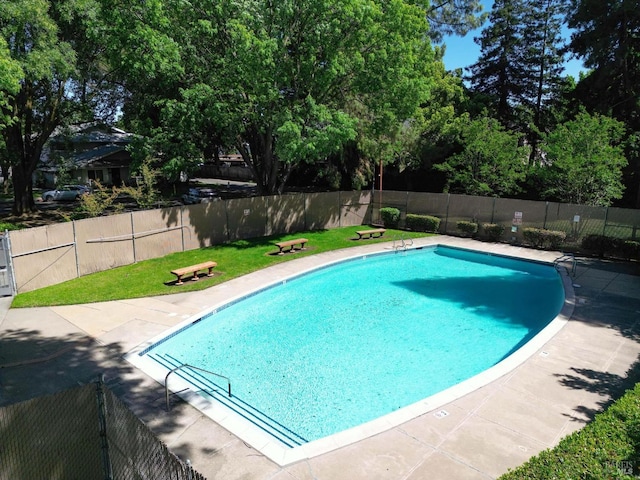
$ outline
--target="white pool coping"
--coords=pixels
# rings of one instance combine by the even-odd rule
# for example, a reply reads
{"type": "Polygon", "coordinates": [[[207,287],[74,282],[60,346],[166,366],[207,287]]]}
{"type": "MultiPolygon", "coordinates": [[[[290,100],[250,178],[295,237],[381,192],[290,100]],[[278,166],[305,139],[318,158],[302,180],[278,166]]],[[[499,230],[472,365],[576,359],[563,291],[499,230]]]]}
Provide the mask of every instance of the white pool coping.
{"type": "MultiPolygon", "coordinates": [[[[232,410],[218,403],[211,402],[190,389],[190,385],[178,376],[169,377],[169,389],[204,414],[279,465],[284,466],[320,455],[357,442],[396,427],[415,418],[432,412],[437,415],[446,415],[444,411],[438,412],[443,406],[492,382],[510,372],[530,358],[537,352],[563,328],[572,316],[575,303],[575,295],[571,280],[566,270],[558,268],[565,293],[565,301],[559,314],[542,330],[523,346],[502,361],[477,375],[445,390],[371,421],[340,432],[293,448],[286,446],[251,422],[232,410]]],[[[168,372],[155,361],[140,353],[156,343],[218,309],[265,289],[318,269],[350,260],[388,252],[381,250],[365,253],[360,253],[311,267],[265,285],[250,292],[246,292],[204,310],[138,346],[125,356],[126,360],[163,385],[168,372]]],[[[462,247],[467,250],[540,263],[548,263],[515,256],[462,247]]],[[[435,247],[440,246],[462,248],[446,242],[418,245],[413,248],[435,247]]]]}

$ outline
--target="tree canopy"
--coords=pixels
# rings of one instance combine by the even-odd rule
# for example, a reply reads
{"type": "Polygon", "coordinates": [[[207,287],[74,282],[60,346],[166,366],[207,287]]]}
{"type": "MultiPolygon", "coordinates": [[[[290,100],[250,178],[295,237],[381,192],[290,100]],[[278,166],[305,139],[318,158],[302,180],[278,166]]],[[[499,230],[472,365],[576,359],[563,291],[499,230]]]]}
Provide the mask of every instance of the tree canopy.
{"type": "Polygon", "coordinates": [[[545,137],[542,149],[546,154],[546,160],[550,165],[543,173],[545,187],[543,193],[546,197],[568,203],[605,206],[609,206],[612,200],[621,198],[624,188],[621,181],[623,168],[627,164],[621,144],[624,132],[624,125],[616,120],[596,114],[592,115],[581,111],[574,120],[567,121],[545,137]]]}
{"type": "Polygon", "coordinates": [[[154,138],[163,144],[163,153],[172,155],[166,161],[184,162],[171,147],[178,136],[185,151],[204,157],[208,146],[224,145],[236,148],[251,169],[261,194],[280,193],[296,165],[319,160],[337,152],[347,143],[365,137],[370,140],[394,137],[428,95],[430,83],[429,69],[435,58],[428,37],[424,5],[396,0],[389,1],[351,0],[341,2],[309,0],[272,2],[260,0],[227,2],[222,6],[199,0],[193,0],[177,17],[173,28],[182,46],[181,55],[185,71],[170,98],[159,98],[151,107],[159,109],[159,121],[153,127],[154,138]]]}
{"type": "Polygon", "coordinates": [[[446,161],[435,166],[447,174],[448,190],[455,193],[463,193],[471,195],[494,196],[502,196],[515,193],[519,190],[519,184],[524,180],[526,163],[528,152],[526,148],[519,145],[519,135],[506,131],[497,120],[487,117],[482,117],[465,124],[462,128],[460,134],[460,140],[464,147],[463,151],[452,156],[446,161]]]}
{"type": "Polygon", "coordinates": [[[221,153],[239,153],[250,170],[261,194],[282,194],[293,174],[298,182],[322,182],[331,188],[365,188],[373,184],[376,166],[403,173],[413,188],[440,188],[482,195],[520,195],[528,198],[553,197],[598,204],[620,201],[640,206],[640,115],[638,29],[640,17],[635,1],[559,0],[495,0],[480,38],[481,56],[464,77],[458,72],[447,72],[441,60],[445,46],[437,46],[447,35],[464,35],[487,19],[478,0],[341,0],[228,0],[149,0],[134,3],[115,0],[6,0],[0,4],[0,164],[4,179],[11,173],[16,215],[34,210],[32,180],[45,144],[53,133],[68,125],[99,119],[114,122],[138,135],[133,154],[141,166],[150,160],[173,183],[196,171],[201,162],[216,161],[221,153]],[[609,150],[588,157],[562,135],[588,136],[594,123],[610,135],[598,138],[609,150]],[[574,164],[587,165],[593,178],[574,176],[601,189],[602,193],[569,193],[565,180],[574,164]],[[566,52],[583,59],[590,72],[576,80],[562,76],[566,52]],[[561,33],[564,24],[574,29],[568,48],[561,33]]]}

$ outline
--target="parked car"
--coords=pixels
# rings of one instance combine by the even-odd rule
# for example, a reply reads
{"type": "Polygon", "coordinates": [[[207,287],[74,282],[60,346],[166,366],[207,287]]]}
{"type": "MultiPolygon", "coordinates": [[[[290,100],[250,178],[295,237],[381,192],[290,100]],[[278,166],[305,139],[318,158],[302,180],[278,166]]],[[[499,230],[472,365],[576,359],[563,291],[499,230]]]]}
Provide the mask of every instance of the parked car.
{"type": "Polygon", "coordinates": [[[189,188],[188,192],[181,197],[181,201],[186,205],[193,204],[204,203],[208,203],[219,199],[218,195],[213,189],[207,188],[189,188]]]}
{"type": "Polygon", "coordinates": [[[66,185],[53,190],[45,191],[42,195],[42,199],[45,201],[71,201],[78,200],[83,195],[90,193],[90,188],[83,185],[66,185]]]}

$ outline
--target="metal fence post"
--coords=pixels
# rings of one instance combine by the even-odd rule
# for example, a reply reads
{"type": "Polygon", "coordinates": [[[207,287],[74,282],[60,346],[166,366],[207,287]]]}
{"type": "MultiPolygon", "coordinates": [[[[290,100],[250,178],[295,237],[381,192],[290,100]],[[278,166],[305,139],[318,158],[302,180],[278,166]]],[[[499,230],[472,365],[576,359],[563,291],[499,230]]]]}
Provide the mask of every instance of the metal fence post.
{"type": "Polygon", "coordinates": [[[226,229],[227,233],[227,241],[231,241],[231,235],[230,231],[231,231],[229,223],[229,217],[228,208],[227,208],[229,200],[224,200],[225,212],[226,229]]]}
{"type": "Polygon", "coordinates": [[[130,215],[131,233],[132,237],[132,241],[133,259],[134,263],[137,261],[136,250],[135,234],[135,230],[133,212],[131,212],[130,215]]]}
{"type": "Polygon", "coordinates": [[[493,197],[493,202],[491,215],[491,219],[490,223],[493,224],[494,222],[495,215],[496,203],[497,198],[495,197],[493,197]]]}
{"type": "Polygon", "coordinates": [[[3,241],[4,243],[5,255],[7,266],[7,270],[9,277],[10,287],[12,296],[17,294],[17,282],[14,269],[11,242],[10,233],[7,228],[4,233],[4,237],[3,241]]]}
{"type": "Polygon", "coordinates": [[[447,193],[447,200],[445,218],[444,233],[446,234],[448,226],[449,206],[450,202],[451,194],[447,193]]]}
{"type": "Polygon", "coordinates": [[[98,405],[99,429],[102,453],[104,476],[104,480],[113,480],[113,472],[109,454],[109,450],[107,434],[107,422],[106,417],[107,415],[105,397],[103,389],[104,381],[104,374],[102,374],[96,383],[96,397],[98,405]]]}
{"type": "Polygon", "coordinates": [[[80,276],[80,269],[78,253],[78,247],[76,233],[76,222],[75,219],[72,223],[73,240],[74,248],[74,252],[76,268],[76,275],[78,279],[80,276]]]}
{"type": "Polygon", "coordinates": [[[543,229],[545,229],[547,228],[546,224],[548,217],[548,213],[549,203],[547,200],[545,203],[545,215],[543,223],[543,229]]]}
{"type": "Polygon", "coordinates": [[[182,252],[186,251],[185,250],[185,238],[184,217],[184,207],[180,207],[180,224],[181,242],[182,252]]]}

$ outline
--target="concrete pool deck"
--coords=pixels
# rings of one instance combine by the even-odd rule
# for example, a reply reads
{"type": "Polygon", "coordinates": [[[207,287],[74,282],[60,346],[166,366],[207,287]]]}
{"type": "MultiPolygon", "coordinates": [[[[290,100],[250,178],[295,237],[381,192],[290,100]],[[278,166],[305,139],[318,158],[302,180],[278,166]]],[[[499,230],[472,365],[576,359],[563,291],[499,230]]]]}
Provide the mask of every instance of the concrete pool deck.
{"type": "MultiPolygon", "coordinates": [[[[149,298],[58,307],[8,310],[10,299],[0,299],[0,406],[55,392],[88,382],[104,372],[107,385],[180,457],[189,460],[206,478],[295,480],[318,479],[492,479],[521,464],[540,451],[555,445],[561,438],[585,425],[629,384],[625,380],[628,369],[636,362],[640,348],[640,278],[637,264],[607,262],[578,258],[576,274],[571,280],[575,291],[570,321],[528,359],[489,384],[418,417],[350,445],[283,467],[278,465],[174,395],[172,409],[167,414],[163,387],[124,360],[122,356],[138,345],[207,308],[319,264],[391,247],[391,244],[367,244],[365,240],[359,247],[296,259],[202,291],[149,298]]],[[[442,236],[416,240],[416,245],[444,244],[551,263],[561,254],[442,236]]]]}

